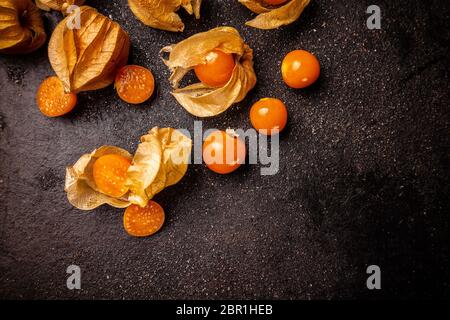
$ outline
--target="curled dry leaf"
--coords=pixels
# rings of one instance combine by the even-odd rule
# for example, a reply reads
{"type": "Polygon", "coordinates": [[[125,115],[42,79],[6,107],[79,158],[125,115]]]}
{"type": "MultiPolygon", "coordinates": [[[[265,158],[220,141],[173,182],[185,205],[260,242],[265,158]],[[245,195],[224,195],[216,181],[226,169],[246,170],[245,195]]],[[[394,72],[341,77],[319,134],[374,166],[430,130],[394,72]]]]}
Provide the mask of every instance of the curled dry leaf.
{"type": "Polygon", "coordinates": [[[61,11],[65,11],[69,6],[74,5],[80,6],[86,1],[84,0],[36,0],[36,4],[40,9],[48,11],[52,9],[54,10],[61,11]]]}
{"type": "Polygon", "coordinates": [[[71,28],[72,24],[77,22],[76,15],[77,11],[73,12],[57,25],[50,39],[48,51],[50,62],[55,72],[64,84],[65,91],[77,93],[83,91],[94,90],[104,88],[114,81],[116,70],[125,65],[128,59],[130,43],[127,33],[115,22],[97,12],[94,8],[87,6],[82,6],[79,11],[80,28],[71,28]]]}
{"type": "Polygon", "coordinates": [[[265,4],[264,0],[239,0],[239,2],[258,15],[257,17],[250,21],[246,22],[246,25],[256,28],[263,29],[272,29],[289,24],[297,20],[300,16],[307,5],[309,4],[310,0],[291,0],[286,3],[279,6],[270,6],[265,4]]]}
{"type": "Polygon", "coordinates": [[[242,101],[246,95],[256,85],[256,76],[253,67],[253,50],[247,45],[246,45],[236,29],[229,27],[219,27],[209,31],[196,34],[184,40],[177,44],[166,47],[161,50],[162,53],[170,53],[168,59],[163,61],[170,69],[172,73],[170,79],[171,84],[176,89],[172,93],[178,102],[190,113],[199,117],[208,117],[217,115],[225,111],[233,104],[242,101]],[[235,66],[231,77],[227,84],[219,88],[210,87],[202,83],[197,83],[183,88],[179,88],[179,83],[186,73],[200,64],[205,62],[207,54],[216,48],[226,53],[233,54],[235,58],[235,66]]]}
{"type": "Polygon", "coordinates": [[[11,54],[25,54],[33,51],[39,48],[45,43],[46,35],[39,9],[35,6],[32,0],[0,0],[0,53],[11,54]]]}
{"type": "Polygon", "coordinates": [[[103,146],[88,154],[84,154],[73,166],[69,166],[66,170],[65,190],[69,201],[72,205],[82,210],[91,210],[103,204],[108,204],[114,207],[123,208],[133,204],[145,207],[150,199],[165,188],[178,182],[186,174],[191,150],[191,140],[180,132],[172,128],[161,128],[155,127],[143,136],[134,156],[130,155],[127,151],[117,147],[109,146],[103,146]],[[97,189],[92,173],[94,163],[98,158],[107,154],[116,154],[131,160],[132,163],[128,170],[126,184],[129,190],[123,197],[117,198],[106,195],[97,189]]]}
{"type": "Polygon", "coordinates": [[[184,30],[184,25],[179,15],[175,13],[182,6],[189,14],[194,14],[198,20],[200,17],[200,8],[202,0],[167,0],[163,1],[159,0],[128,0],[129,6],[134,15],[145,24],[151,27],[168,31],[179,32],[184,30]]]}

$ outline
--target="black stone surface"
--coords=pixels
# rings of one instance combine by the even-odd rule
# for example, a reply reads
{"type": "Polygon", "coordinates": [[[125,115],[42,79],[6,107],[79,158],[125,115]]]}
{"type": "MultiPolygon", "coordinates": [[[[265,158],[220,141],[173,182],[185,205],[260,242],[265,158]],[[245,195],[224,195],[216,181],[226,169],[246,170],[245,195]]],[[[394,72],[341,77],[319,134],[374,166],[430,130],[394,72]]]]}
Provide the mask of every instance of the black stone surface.
{"type": "MultiPolygon", "coordinates": [[[[449,278],[450,143],[449,88],[450,5],[448,1],[407,1],[313,0],[298,22],[278,30],[266,31],[245,27],[244,22],[255,16],[236,1],[205,0],[200,23],[184,13],[185,33],[176,34],[148,28],[135,19],[124,1],[87,0],[89,4],[120,23],[130,34],[132,41],[130,62],[152,68],[157,82],[157,91],[151,102],[136,107],[119,101],[112,86],[103,90],[80,94],[77,109],[69,115],[55,120],[41,115],[34,101],[36,89],[44,78],[53,74],[44,48],[28,56],[0,56],[0,298],[117,298],[205,298],[254,298],[297,299],[338,298],[409,298],[450,297],[449,278]],[[280,172],[273,176],[260,176],[260,165],[247,165],[230,175],[217,176],[202,165],[192,165],[181,183],[162,192],[155,199],[165,208],[167,220],[163,230],[151,238],[139,239],[129,237],[122,228],[122,210],[104,206],[91,212],[83,212],[69,206],[63,188],[65,167],[100,145],[111,144],[133,151],[141,135],[154,125],[192,129],[194,119],[169,95],[168,72],[158,56],[159,48],[219,25],[235,26],[254,50],[258,84],[245,100],[221,115],[203,122],[204,128],[249,128],[249,106],[263,96],[279,97],[287,103],[290,118],[288,128],[281,135],[280,172]],[[280,61],[287,52],[300,47],[316,54],[322,65],[322,77],[313,87],[297,91],[288,89],[280,79],[280,61]],[[369,292],[366,287],[366,267],[372,264],[380,265],[382,273],[382,290],[369,292]],[[66,287],[66,267],[72,264],[80,265],[82,272],[82,290],[69,291],[66,287]],[[382,10],[382,30],[368,30],[366,9],[369,4],[378,4],[382,10]]],[[[49,32],[61,18],[58,12],[44,14],[49,32]]]]}

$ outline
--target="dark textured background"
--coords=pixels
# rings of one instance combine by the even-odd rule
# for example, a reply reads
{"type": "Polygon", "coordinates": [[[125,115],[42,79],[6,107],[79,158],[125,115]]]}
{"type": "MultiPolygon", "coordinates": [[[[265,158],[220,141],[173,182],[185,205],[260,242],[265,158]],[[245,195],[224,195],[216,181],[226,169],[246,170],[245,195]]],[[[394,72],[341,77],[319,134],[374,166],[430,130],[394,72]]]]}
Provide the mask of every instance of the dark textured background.
{"type": "MultiPolygon", "coordinates": [[[[313,0],[299,21],[280,30],[264,31],[243,26],[254,15],[236,1],[205,0],[200,23],[182,13],[187,29],[180,35],[148,28],[136,20],[123,1],[87,1],[91,5],[120,23],[130,34],[133,43],[130,62],[152,68],[157,82],[157,91],[152,101],[141,106],[131,106],[120,101],[111,86],[103,90],[81,94],[75,111],[63,118],[49,119],[41,115],[34,101],[36,89],[44,78],[53,74],[45,49],[26,56],[0,56],[0,297],[5,298],[336,298],[399,298],[450,297],[449,257],[450,163],[449,70],[450,18],[449,1],[385,1],[313,0]],[[122,210],[104,206],[91,212],[83,212],[69,206],[63,190],[65,166],[74,163],[80,155],[104,144],[116,145],[133,151],[141,135],[154,125],[192,129],[194,120],[169,94],[168,73],[157,54],[161,47],[219,25],[235,26],[254,50],[258,85],[243,102],[217,117],[203,121],[205,128],[249,127],[248,114],[250,104],[263,96],[279,97],[287,103],[290,118],[288,128],[282,133],[280,172],[274,176],[260,176],[260,166],[246,166],[231,175],[218,176],[201,165],[192,166],[181,183],[162,192],[155,199],[166,209],[167,221],[162,231],[153,237],[138,239],[127,236],[122,227],[122,210]],[[317,55],[323,67],[319,83],[305,90],[290,90],[283,84],[279,71],[280,61],[287,52],[300,47],[317,55]],[[375,263],[382,268],[382,291],[367,291],[365,268],[375,263]],[[76,264],[82,268],[82,291],[66,290],[66,266],[76,264]],[[373,2],[382,7],[382,30],[366,29],[366,7],[373,2]]],[[[45,13],[47,27],[50,31],[60,19],[59,13],[45,13]]]]}

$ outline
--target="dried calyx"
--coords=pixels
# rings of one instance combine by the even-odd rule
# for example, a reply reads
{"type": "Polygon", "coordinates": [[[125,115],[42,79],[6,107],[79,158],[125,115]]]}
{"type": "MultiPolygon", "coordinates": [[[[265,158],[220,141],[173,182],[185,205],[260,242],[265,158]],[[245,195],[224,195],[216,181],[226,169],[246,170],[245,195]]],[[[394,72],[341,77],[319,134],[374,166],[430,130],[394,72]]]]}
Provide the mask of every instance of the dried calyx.
{"type": "Polygon", "coordinates": [[[163,53],[169,53],[169,57],[164,62],[172,72],[170,79],[171,84],[175,90],[172,93],[178,102],[190,113],[199,117],[208,117],[217,115],[225,111],[233,104],[242,101],[246,95],[256,85],[256,76],[253,67],[253,51],[243,40],[236,29],[229,27],[219,27],[206,32],[198,33],[179,43],[165,47],[160,51],[163,53]],[[219,50],[228,54],[233,54],[235,61],[235,65],[230,80],[223,86],[218,88],[209,86],[203,83],[196,83],[183,88],[179,88],[179,83],[186,74],[200,64],[205,63],[208,55],[212,50],[219,50]]]}
{"type": "Polygon", "coordinates": [[[0,0],[0,53],[11,54],[25,54],[36,50],[44,44],[46,39],[46,35],[39,9],[35,6],[32,0],[0,0]]]}
{"type": "Polygon", "coordinates": [[[180,32],[184,30],[184,24],[179,16],[176,12],[182,7],[190,14],[194,14],[198,20],[200,17],[200,8],[202,0],[167,0],[163,1],[159,0],[128,0],[129,7],[135,16],[143,23],[151,27],[168,31],[176,32],[180,32]]]}
{"type": "Polygon", "coordinates": [[[239,2],[258,15],[257,17],[250,21],[246,22],[246,25],[256,28],[263,29],[272,29],[289,24],[297,20],[300,16],[307,5],[309,4],[310,0],[300,0],[276,1],[277,5],[270,4],[271,1],[259,0],[239,0],[239,2]]]}
{"type": "Polygon", "coordinates": [[[80,17],[80,23],[79,28],[70,28],[70,22],[76,21],[73,16],[79,13],[75,11],[59,23],[52,34],[49,44],[48,52],[50,62],[55,72],[63,83],[65,91],[77,93],[83,91],[96,90],[107,86],[114,81],[116,70],[125,65],[128,59],[130,44],[129,37],[119,24],[100,14],[94,8],[87,6],[82,6],[79,11],[80,17]]]}
{"type": "Polygon", "coordinates": [[[36,5],[41,9],[46,11],[53,10],[61,11],[64,13],[71,5],[75,5],[80,6],[86,1],[84,0],[36,0],[36,5]]]}

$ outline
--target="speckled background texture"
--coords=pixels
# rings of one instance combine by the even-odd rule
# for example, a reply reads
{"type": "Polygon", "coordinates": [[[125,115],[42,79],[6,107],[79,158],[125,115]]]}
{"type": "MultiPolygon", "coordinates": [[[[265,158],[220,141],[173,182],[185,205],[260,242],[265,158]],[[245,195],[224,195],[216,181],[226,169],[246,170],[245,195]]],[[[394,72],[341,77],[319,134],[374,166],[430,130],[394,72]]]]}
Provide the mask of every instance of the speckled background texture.
{"type": "MultiPolygon", "coordinates": [[[[254,15],[235,0],[205,0],[200,22],[185,14],[186,32],[177,34],[151,29],[135,19],[124,0],[87,0],[89,4],[121,24],[129,32],[132,42],[130,62],[152,68],[158,86],[154,98],[144,105],[131,106],[119,100],[112,86],[102,90],[80,94],[78,106],[71,114],[55,120],[41,115],[34,101],[35,92],[42,79],[53,74],[45,48],[26,56],[0,56],[0,298],[21,298],[208,299],[219,298],[315,299],[344,298],[411,298],[450,297],[450,225],[450,144],[449,87],[450,1],[413,1],[313,0],[299,21],[282,29],[269,31],[251,29],[243,24],[254,15]],[[194,34],[221,25],[235,26],[255,52],[255,68],[259,82],[245,100],[221,115],[203,121],[203,128],[249,128],[249,106],[264,95],[278,97],[286,102],[289,112],[289,123],[280,140],[280,172],[273,176],[260,176],[260,165],[246,165],[228,176],[218,176],[202,165],[192,165],[181,182],[157,195],[156,200],[165,208],[167,221],[163,229],[153,237],[137,239],[128,236],[122,226],[122,210],[104,206],[90,212],[82,212],[70,206],[63,190],[65,167],[100,145],[112,144],[134,151],[140,136],[154,125],[192,129],[195,118],[188,114],[169,93],[168,72],[158,56],[160,48],[194,34]],[[321,79],[309,89],[295,91],[284,86],[279,72],[281,60],[286,53],[300,47],[316,54],[322,65],[321,79]],[[366,267],[372,264],[380,265],[382,273],[382,290],[369,292],[366,287],[366,267]],[[66,289],[66,267],[72,264],[80,265],[82,272],[82,291],[66,289]],[[369,4],[378,4],[382,10],[382,30],[368,30],[366,9],[369,4]]],[[[61,17],[59,13],[44,13],[47,30],[52,30],[61,17]]]]}

